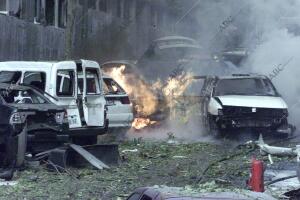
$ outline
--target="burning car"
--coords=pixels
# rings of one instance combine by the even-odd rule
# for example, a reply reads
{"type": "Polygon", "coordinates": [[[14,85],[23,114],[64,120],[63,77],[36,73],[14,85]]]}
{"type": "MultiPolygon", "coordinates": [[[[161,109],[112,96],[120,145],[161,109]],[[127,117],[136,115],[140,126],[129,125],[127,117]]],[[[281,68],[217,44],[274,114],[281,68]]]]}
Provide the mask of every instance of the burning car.
{"type": "Polygon", "coordinates": [[[171,111],[176,106],[178,97],[180,97],[185,89],[190,84],[188,77],[195,73],[201,73],[205,71],[209,74],[224,73],[229,68],[223,67],[227,65],[221,59],[215,59],[212,55],[208,54],[196,41],[190,38],[179,36],[169,36],[154,40],[144,53],[139,60],[135,61],[122,60],[118,61],[110,61],[102,64],[101,69],[117,81],[124,89],[129,96],[134,107],[135,117],[133,125],[137,130],[154,124],[158,125],[169,119],[174,117],[171,111]]]}
{"type": "Polygon", "coordinates": [[[159,117],[161,112],[160,108],[158,108],[158,104],[159,98],[157,98],[157,94],[154,87],[146,82],[143,77],[139,74],[134,62],[126,61],[114,61],[103,63],[101,66],[101,68],[104,72],[106,74],[113,78],[124,90],[128,94],[129,98],[132,103],[133,107],[134,120],[132,126],[136,129],[141,129],[149,125],[154,124],[159,117]]]}
{"type": "Polygon", "coordinates": [[[250,74],[237,74],[227,77],[205,77],[201,92],[201,96],[204,97],[202,101],[201,111],[203,114],[203,123],[211,132],[218,133],[218,131],[232,130],[234,129],[249,128],[253,130],[272,132],[276,132],[288,134],[292,131],[291,127],[288,123],[288,107],[268,77],[262,75],[250,74]]]}
{"type": "Polygon", "coordinates": [[[133,120],[133,112],[132,105],[130,101],[128,96],[124,90],[115,80],[108,76],[104,75],[103,80],[104,84],[103,84],[105,96],[107,103],[107,117],[109,120],[109,129],[123,129],[125,130],[131,128],[131,124],[133,120]]]}
{"type": "Polygon", "coordinates": [[[55,138],[55,141],[62,141],[61,139],[66,138],[64,131],[67,131],[68,124],[64,117],[66,113],[64,109],[53,104],[40,92],[32,87],[1,83],[0,86],[0,107],[1,111],[0,128],[1,133],[0,142],[1,149],[0,154],[0,161],[3,167],[10,167],[13,165],[19,166],[23,163],[26,150],[32,148],[32,143],[39,141],[44,141],[43,145],[51,143],[55,138]]]}
{"type": "Polygon", "coordinates": [[[227,73],[230,71],[228,64],[224,61],[222,56],[217,56],[210,53],[195,40],[191,38],[180,36],[176,36],[175,35],[155,39],[136,63],[138,67],[140,72],[145,78],[149,82],[155,82],[159,79],[165,81],[171,76],[173,76],[184,71],[187,72],[191,72],[195,74],[202,74],[205,72],[206,75],[217,75],[227,73]]]}

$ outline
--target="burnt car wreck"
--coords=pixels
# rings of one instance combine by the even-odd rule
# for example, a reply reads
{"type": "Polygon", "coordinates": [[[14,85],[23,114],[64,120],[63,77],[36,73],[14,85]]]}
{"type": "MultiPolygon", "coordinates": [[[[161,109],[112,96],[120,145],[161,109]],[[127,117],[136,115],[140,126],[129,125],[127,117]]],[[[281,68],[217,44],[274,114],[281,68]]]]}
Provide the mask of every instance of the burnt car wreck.
{"type": "MultiPolygon", "coordinates": [[[[51,103],[45,96],[37,90],[31,87],[19,85],[0,83],[0,111],[1,109],[0,128],[1,133],[0,140],[0,159],[1,167],[11,169],[15,167],[19,167],[23,165],[25,153],[27,150],[32,151],[34,145],[38,140],[41,147],[50,141],[55,137],[55,141],[62,136],[62,133],[69,127],[64,118],[64,109],[51,103]]],[[[5,173],[5,179],[9,179],[12,177],[12,173],[9,174],[5,173]]]]}
{"type": "Polygon", "coordinates": [[[201,113],[203,113],[203,123],[208,130],[216,134],[229,130],[246,129],[250,129],[256,132],[280,133],[288,135],[292,133],[295,128],[288,123],[288,109],[287,105],[272,83],[270,79],[262,75],[237,74],[226,77],[195,77],[195,79],[204,79],[204,81],[200,96],[203,97],[201,103],[201,113]]]}

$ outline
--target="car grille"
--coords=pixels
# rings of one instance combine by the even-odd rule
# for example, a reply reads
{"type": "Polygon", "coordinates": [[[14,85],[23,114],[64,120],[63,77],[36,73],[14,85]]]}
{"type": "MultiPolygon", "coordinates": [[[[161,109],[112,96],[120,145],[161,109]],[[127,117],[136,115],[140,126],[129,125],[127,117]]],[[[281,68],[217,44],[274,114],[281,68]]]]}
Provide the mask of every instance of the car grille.
{"type": "Polygon", "coordinates": [[[262,117],[280,117],[284,116],[285,112],[285,110],[283,109],[263,108],[259,108],[245,107],[225,106],[223,108],[223,112],[224,116],[232,116],[236,117],[243,116],[262,117]],[[253,109],[255,109],[255,113],[254,111],[253,109]]]}

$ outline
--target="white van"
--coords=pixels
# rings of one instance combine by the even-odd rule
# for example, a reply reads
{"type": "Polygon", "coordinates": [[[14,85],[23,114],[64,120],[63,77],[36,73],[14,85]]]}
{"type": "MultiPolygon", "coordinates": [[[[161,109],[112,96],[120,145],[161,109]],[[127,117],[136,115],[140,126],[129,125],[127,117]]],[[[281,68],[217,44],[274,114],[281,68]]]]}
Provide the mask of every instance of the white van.
{"type": "Polygon", "coordinates": [[[108,125],[108,121],[106,118],[106,102],[102,85],[102,75],[98,63],[93,61],[83,60],[77,61],[45,62],[14,61],[6,62],[0,62],[0,82],[11,83],[24,84],[33,86],[51,95],[50,100],[57,105],[61,105],[66,107],[70,131],[70,136],[74,139],[81,141],[84,135],[84,140],[91,140],[87,143],[95,143],[98,135],[103,134],[107,132],[108,125]]]}

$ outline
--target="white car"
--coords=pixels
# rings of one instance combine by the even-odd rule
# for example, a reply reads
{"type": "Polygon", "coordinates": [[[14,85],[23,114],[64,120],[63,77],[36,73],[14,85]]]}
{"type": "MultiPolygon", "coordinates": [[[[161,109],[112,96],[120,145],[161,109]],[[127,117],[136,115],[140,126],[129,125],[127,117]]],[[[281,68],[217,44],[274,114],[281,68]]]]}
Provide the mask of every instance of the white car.
{"type": "Polygon", "coordinates": [[[281,96],[277,91],[269,78],[261,75],[237,74],[226,77],[205,77],[201,92],[202,102],[201,111],[203,114],[204,124],[208,127],[210,131],[215,130],[221,131],[226,130],[240,129],[244,128],[262,132],[283,133],[287,134],[292,132],[294,127],[288,124],[288,106],[281,96]]]}
{"type": "Polygon", "coordinates": [[[110,77],[106,75],[103,75],[103,88],[105,96],[105,98],[107,102],[107,117],[109,121],[109,128],[110,130],[118,128],[127,129],[131,128],[132,123],[133,119],[133,108],[128,96],[124,90],[115,80],[110,77]]]}
{"type": "Polygon", "coordinates": [[[106,116],[106,102],[103,90],[102,81],[102,75],[99,64],[95,61],[83,60],[77,61],[43,62],[16,61],[8,62],[0,62],[0,82],[9,83],[23,84],[32,86],[48,94],[49,98],[54,104],[66,107],[70,136],[75,143],[82,144],[92,144],[97,142],[97,135],[99,135],[107,133],[108,123],[106,116]]]}

